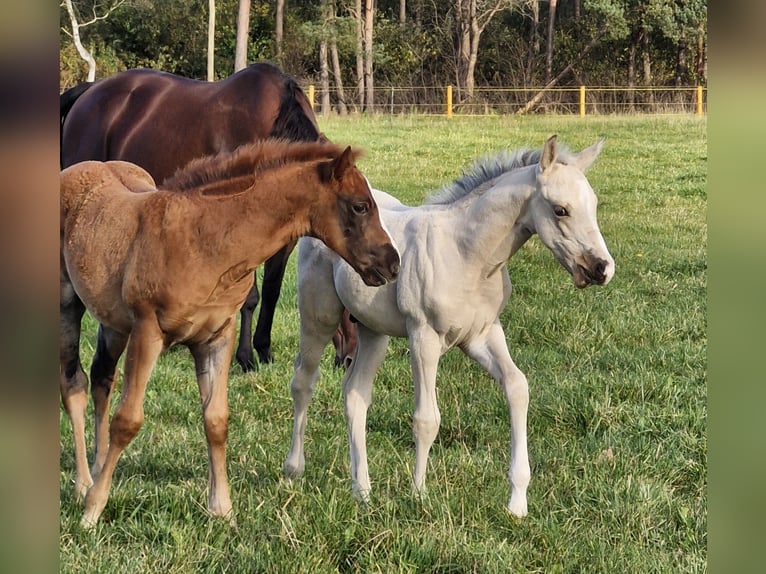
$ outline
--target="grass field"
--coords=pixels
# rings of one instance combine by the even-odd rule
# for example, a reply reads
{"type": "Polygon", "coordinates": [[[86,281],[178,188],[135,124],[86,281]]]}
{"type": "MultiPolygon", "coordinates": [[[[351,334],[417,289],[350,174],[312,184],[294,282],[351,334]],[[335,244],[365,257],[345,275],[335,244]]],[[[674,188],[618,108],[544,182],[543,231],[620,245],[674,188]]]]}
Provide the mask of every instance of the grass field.
{"type": "MultiPolygon", "coordinates": [[[[707,152],[706,121],[690,117],[493,117],[382,117],[320,120],[320,127],[333,141],[361,146],[368,151],[360,165],[372,184],[413,205],[456,175],[475,157],[503,148],[539,147],[550,133],[577,150],[606,135],[607,143],[589,178],[600,199],[599,224],[616,262],[616,277],[606,288],[575,289],[569,276],[535,237],[508,264],[515,291],[502,317],[513,357],[530,382],[529,447],[532,470],[528,517],[520,521],[506,514],[509,422],[503,394],[481,369],[455,350],[443,356],[437,383],[443,423],[429,460],[427,499],[414,499],[409,492],[414,452],[411,431],[413,395],[404,341],[393,341],[376,382],[367,424],[373,499],[370,507],[359,506],[351,497],[340,372],[333,370],[329,347],[308,419],[305,478],[292,484],[282,479],[281,467],[289,445],[292,418],[289,385],[298,334],[294,258],[287,275],[273,333],[275,362],[247,376],[233,366],[230,378],[229,472],[237,525],[206,516],[207,455],[192,362],[185,348],[164,353],[148,386],[145,426],[120,460],[106,511],[94,532],[83,532],[78,525],[82,509],[73,499],[73,444],[68,420],[61,409],[60,504],[60,560],[62,572],[625,572],[701,572],[707,565],[706,310],[707,250],[706,203],[707,152]]],[[[88,366],[96,327],[88,320],[82,352],[88,366]]]]}

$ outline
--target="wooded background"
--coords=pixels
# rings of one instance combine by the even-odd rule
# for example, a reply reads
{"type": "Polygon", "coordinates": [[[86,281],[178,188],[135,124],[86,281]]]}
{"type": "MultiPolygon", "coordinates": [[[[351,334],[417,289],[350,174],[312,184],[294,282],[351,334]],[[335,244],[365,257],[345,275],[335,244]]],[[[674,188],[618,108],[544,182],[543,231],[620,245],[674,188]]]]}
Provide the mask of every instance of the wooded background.
{"type": "MultiPolygon", "coordinates": [[[[129,68],[151,67],[193,78],[221,79],[250,62],[264,60],[276,63],[302,83],[317,85],[318,112],[382,111],[396,89],[407,87],[406,93],[398,93],[399,103],[434,104],[443,97],[443,86],[453,85],[456,106],[491,100],[491,88],[525,88],[516,97],[529,102],[546,87],[605,86],[626,88],[620,97],[631,107],[636,98],[650,103],[658,92],[644,88],[707,85],[707,0],[320,0],[65,0],[61,3],[60,62],[60,86],[61,90],[88,79],[89,66],[75,45],[72,14],[83,49],[93,56],[93,77],[101,78],[129,68]]],[[[545,107],[547,99],[542,98],[529,108],[545,107]]]]}

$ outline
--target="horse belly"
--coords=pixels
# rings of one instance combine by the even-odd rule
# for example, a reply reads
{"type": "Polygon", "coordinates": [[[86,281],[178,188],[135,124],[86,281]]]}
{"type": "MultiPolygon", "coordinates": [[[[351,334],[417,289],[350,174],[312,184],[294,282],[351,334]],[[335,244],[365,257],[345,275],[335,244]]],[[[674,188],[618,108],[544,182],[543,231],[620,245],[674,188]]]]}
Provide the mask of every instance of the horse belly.
{"type": "Polygon", "coordinates": [[[396,303],[396,282],[379,287],[370,287],[365,285],[349,265],[344,262],[340,261],[336,264],[335,277],[336,290],[341,301],[355,319],[373,331],[395,337],[407,337],[406,322],[396,303]]]}

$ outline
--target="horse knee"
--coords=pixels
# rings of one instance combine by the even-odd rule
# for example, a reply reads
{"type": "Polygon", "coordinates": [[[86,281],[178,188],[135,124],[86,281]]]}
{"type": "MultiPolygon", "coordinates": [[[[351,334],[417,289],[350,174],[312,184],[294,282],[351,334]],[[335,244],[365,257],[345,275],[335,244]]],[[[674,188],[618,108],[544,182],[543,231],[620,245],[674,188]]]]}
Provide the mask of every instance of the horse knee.
{"type": "Polygon", "coordinates": [[[425,442],[429,445],[433,443],[438,433],[440,424],[439,417],[433,419],[429,418],[415,417],[413,420],[413,435],[416,442],[425,442]]]}
{"type": "Polygon", "coordinates": [[[110,438],[110,442],[121,448],[125,448],[126,445],[129,444],[138,433],[143,423],[144,418],[143,413],[132,416],[122,412],[118,409],[115,413],[110,424],[109,432],[110,438]]]}
{"type": "Polygon", "coordinates": [[[205,431],[209,444],[214,445],[220,445],[225,443],[227,439],[229,421],[228,412],[222,413],[205,413],[204,420],[205,431]]]}

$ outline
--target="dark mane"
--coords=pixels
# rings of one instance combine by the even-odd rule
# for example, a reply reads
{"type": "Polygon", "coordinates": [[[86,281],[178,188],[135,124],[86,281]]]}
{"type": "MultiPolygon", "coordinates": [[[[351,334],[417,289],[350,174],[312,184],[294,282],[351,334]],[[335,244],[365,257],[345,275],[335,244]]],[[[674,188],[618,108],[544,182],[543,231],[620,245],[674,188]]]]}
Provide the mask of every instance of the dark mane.
{"type": "Polygon", "coordinates": [[[299,99],[302,99],[308,106],[308,100],[298,84],[290,77],[283,74],[285,88],[281,100],[278,114],[269,137],[276,138],[282,138],[294,141],[315,141],[319,139],[320,135],[318,128],[300,105],[299,99]]]}
{"type": "MultiPolygon", "coordinates": [[[[161,184],[160,189],[179,191],[187,191],[213,185],[219,182],[233,180],[238,178],[242,179],[242,185],[227,188],[226,193],[238,193],[251,185],[256,174],[292,163],[336,158],[344,149],[329,142],[293,142],[283,139],[267,139],[241,146],[232,152],[226,152],[193,160],[161,184]]],[[[207,193],[216,193],[214,189],[203,191],[207,193]]]]}
{"type": "MultiPolygon", "coordinates": [[[[538,163],[543,149],[532,150],[523,148],[513,152],[507,151],[502,151],[494,155],[482,157],[476,160],[469,169],[454,181],[445,185],[441,189],[424,201],[428,204],[451,204],[477,190],[486,183],[507,172],[538,163]]],[[[561,146],[558,153],[557,162],[566,164],[571,153],[568,149],[561,146]]]]}

